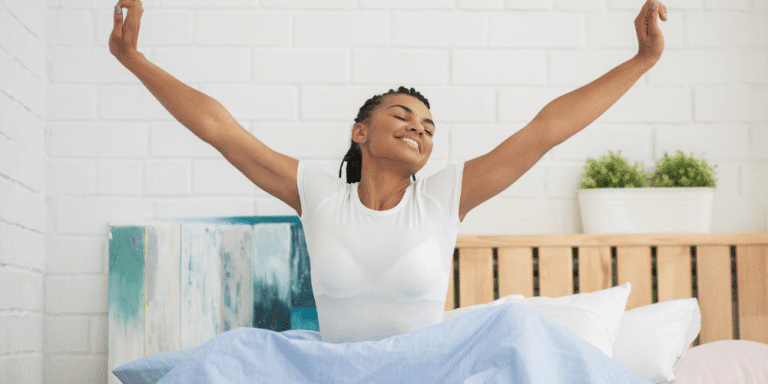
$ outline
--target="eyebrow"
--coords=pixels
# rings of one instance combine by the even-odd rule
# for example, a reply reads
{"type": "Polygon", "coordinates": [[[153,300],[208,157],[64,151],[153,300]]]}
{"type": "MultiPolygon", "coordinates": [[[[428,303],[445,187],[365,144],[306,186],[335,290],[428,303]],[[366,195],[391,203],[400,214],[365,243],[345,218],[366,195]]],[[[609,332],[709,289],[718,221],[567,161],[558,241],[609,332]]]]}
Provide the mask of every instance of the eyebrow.
{"type": "MultiPolygon", "coordinates": [[[[400,107],[404,109],[406,111],[410,113],[413,113],[413,111],[409,108],[402,105],[393,105],[388,108],[389,109],[393,107],[400,107]]],[[[423,120],[433,125],[434,128],[435,126],[435,125],[433,121],[430,119],[426,118],[423,120]]]]}

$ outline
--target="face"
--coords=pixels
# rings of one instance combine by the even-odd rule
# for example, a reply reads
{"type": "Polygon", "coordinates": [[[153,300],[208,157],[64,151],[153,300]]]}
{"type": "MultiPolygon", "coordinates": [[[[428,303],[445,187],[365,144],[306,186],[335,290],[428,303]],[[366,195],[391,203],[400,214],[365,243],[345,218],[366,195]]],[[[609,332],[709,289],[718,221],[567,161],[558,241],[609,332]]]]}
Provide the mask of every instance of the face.
{"type": "Polygon", "coordinates": [[[423,102],[413,96],[405,94],[396,94],[385,97],[380,104],[372,112],[368,124],[357,123],[353,131],[353,139],[360,144],[363,152],[364,162],[368,159],[375,161],[393,163],[405,169],[407,175],[414,174],[425,165],[432,152],[435,128],[430,111],[423,102]]]}

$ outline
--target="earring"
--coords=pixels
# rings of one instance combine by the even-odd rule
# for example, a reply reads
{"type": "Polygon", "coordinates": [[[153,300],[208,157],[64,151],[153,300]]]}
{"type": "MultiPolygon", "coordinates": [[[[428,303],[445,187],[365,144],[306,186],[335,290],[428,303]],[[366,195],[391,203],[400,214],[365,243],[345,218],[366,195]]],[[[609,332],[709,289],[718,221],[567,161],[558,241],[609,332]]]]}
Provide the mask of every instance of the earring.
{"type": "Polygon", "coordinates": [[[362,140],[364,143],[366,139],[364,138],[362,138],[362,140]]]}

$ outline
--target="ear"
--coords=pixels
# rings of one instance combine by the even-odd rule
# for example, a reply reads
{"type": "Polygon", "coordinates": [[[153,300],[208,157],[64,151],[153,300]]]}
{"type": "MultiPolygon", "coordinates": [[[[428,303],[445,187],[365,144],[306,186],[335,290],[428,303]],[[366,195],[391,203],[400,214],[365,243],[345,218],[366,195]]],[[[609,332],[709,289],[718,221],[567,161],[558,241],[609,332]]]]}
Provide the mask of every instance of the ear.
{"type": "Polygon", "coordinates": [[[362,140],[365,136],[367,139],[368,130],[367,126],[362,123],[357,123],[353,126],[352,133],[352,140],[361,145],[367,143],[362,141],[362,140]]]}

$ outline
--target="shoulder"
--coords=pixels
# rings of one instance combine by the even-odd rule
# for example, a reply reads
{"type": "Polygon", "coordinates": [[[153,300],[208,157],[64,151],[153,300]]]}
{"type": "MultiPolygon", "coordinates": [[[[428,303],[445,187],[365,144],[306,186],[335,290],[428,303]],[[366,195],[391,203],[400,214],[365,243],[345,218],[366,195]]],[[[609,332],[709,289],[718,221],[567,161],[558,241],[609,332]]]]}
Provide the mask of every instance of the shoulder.
{"type": "Polygon", "coordinates": [[[298,166],[297,175],[297,184],[301,201],[302,209],[302,215],[315,209],[325,200],[329,197],[337,194],[346,189],[347,185],[345,181],[329,174],[316,165],[304,161],[300,161],[298,166]]]}
{"type": "Polygon", "coordinates": [[[453,226],[457,226],[460,222],[458,214],[458,209],[460,201],[464,164],[463,162],[449,165],[443,169],[430,176],[417,180],[416,193],[427,197],[436,203],[440,208],[443,213],[445,219],[453,226]]]}
{"type": "Polygon", "coordinates": [[[458,185],[460,188],[463,176],[464,162],[451,164],[439,171],[431,175],[416,181],[417,185],[417,188],[425,189],[427,193],[432,192],[436,192],[439,190],[452,189],[458,185]]]}
{"type": "Polygon", "coordinates": [[[328,184],[345,184],[341,178],[335,177],[329,174],[316,165],[302,160],[299,163],[297,171],[297,177],[300,183],[308,181],[313,182],[320,182],[328,184]]]}

